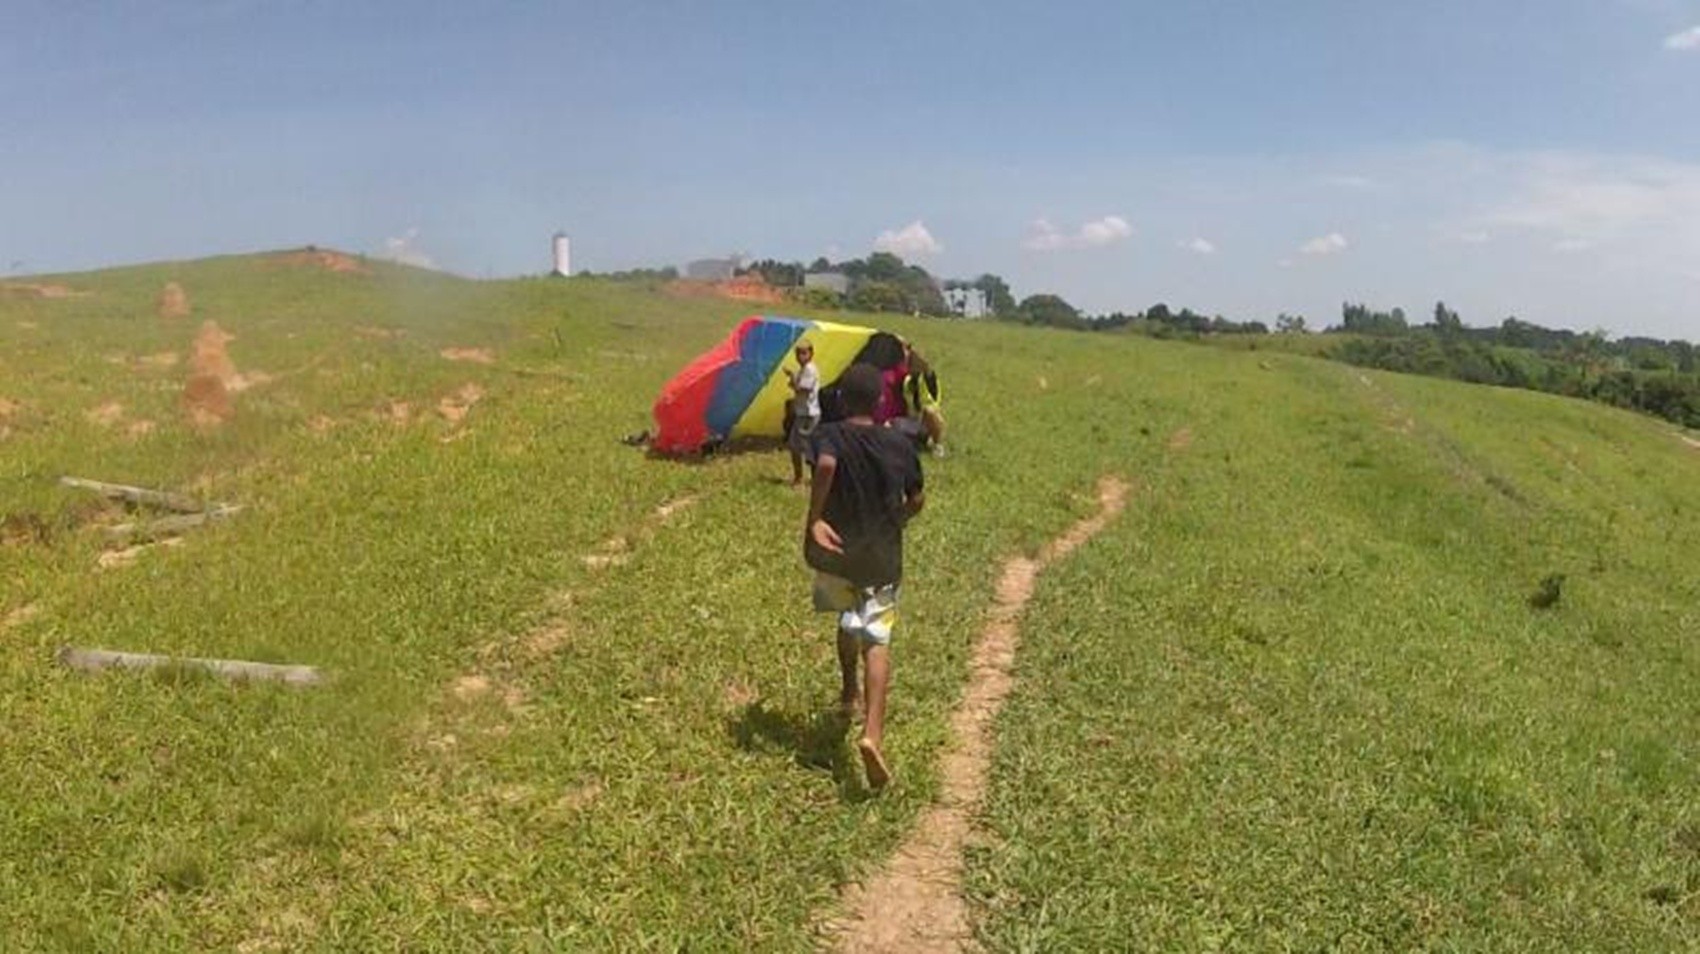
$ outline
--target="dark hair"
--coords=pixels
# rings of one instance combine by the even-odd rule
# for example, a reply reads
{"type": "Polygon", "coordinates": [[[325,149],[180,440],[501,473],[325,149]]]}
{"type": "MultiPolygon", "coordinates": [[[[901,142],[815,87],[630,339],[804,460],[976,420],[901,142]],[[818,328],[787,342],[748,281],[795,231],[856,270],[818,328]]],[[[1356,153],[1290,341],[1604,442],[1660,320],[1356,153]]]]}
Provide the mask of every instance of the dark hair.
{"type": "Polygon", "coordinates": [[[884,384],[880,370],[872,364],[857,363],[844,372],[838,382],[846,412],[851,415],[872,415],[876,409],[884,384]]]}

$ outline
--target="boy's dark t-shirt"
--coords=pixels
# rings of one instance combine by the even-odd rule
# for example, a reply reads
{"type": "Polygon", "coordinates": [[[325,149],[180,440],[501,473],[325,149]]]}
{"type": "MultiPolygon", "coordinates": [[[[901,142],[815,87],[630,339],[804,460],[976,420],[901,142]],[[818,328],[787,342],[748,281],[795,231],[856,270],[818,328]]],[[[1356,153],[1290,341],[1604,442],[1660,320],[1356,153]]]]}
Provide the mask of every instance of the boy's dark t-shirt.
{"type": "Polygon", "coordinates": [[[810,567],[845,578],[860,587],[877,587],[899,582],[902,575],[902,531],[907,518],[905,499],[923,490],[923,475],[912,440],[887,427],[843,421],[821,425],[815,436],[816,459],[828,454],[836,458],[836,470],[822,516],[841,536],[844,554],[827,552],[806,536],[805,557],[810,567]]]}

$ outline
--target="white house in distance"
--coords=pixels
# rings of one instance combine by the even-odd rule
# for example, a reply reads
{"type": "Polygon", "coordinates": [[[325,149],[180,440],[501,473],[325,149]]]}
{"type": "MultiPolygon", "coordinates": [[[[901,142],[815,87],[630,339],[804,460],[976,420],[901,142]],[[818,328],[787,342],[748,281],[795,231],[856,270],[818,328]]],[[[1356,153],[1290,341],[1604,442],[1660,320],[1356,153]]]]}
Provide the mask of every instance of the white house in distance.
{"type": "Polygon", "coordinates": [[[966,318],[983,318],[990,312],[984,291],[978,288],[956,287],[944,289],[943,294],[947,306],[954,315],[966,318]]]}
{"type": "Polygon", "coordinates": [[[703,281],[727,281],[733,278],[740,264],[740,257],[734,256],[720,259],[699,259],[688,262],[685,267],[685,277],[692,280],[703,281]]]}

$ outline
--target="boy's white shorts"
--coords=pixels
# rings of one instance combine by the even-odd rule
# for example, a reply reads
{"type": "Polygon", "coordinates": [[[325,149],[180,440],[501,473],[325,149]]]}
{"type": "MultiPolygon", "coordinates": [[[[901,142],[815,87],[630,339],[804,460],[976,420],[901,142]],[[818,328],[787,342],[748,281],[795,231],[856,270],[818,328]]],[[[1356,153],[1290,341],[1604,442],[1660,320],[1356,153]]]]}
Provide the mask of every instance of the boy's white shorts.
{"type": "Polygon", "coordinates": [[[879,587],[858,587],[849,580],[830,574],[817,572],[813,587],[813,600],[816,611],[838,613],[840,630],[867,644],[884,646],[889,644],[897,621],[897,608],[900,585],[895,583],[879,587]]]}

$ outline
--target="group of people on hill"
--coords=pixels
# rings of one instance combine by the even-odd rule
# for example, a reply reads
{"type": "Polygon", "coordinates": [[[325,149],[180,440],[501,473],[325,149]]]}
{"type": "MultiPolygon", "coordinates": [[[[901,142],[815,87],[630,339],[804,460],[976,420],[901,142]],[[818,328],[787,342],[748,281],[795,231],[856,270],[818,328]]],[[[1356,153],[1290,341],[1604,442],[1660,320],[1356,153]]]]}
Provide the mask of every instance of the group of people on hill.
{"type": "Polygon", "coordinates": [[[792,390],[786,436],[792,457],[794,486],[802,484],[804,460],[810,461],[813,476],[803,540],[804,561],[814,570],[813,601],[815,610],[838,614],[837,647],[842,679],[839,705],[847,719],[861,718],[863,730],[857,745],[870,788],[881,789],[892,777],[882,744],[890,671],[889,647],[897,619],[904,526],[924,507],[924,482],[919,453],[924,446],[943,457],[944,422],[937,375],[919,353],[905,343],[902,361],[885,370],[868,363],[854,364],[836,382],[844,416],[822,423],[821,382],[811,343],[796,344],[797,369],[786,371],[792,390]]]}
{"type": "MultiPolygon", "coordinates": [[[[924,356],[905,341],[901,359],[889,368],[879,370],[881,388],[872,418],[876,425],[891,427],[939,457],[945,456],[943,414],[938,376],[924,356]]],[[[802,340],[794,347],[798,368],[785,370],[793,395],[786,409],[784,431],[791,456],[794,487],[804,482],[804,465],[813,461],[812,436],[823,419],[821,395],[822,384],[811,343],[802,340]]]]}

